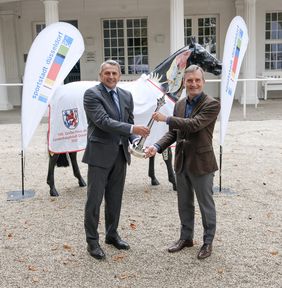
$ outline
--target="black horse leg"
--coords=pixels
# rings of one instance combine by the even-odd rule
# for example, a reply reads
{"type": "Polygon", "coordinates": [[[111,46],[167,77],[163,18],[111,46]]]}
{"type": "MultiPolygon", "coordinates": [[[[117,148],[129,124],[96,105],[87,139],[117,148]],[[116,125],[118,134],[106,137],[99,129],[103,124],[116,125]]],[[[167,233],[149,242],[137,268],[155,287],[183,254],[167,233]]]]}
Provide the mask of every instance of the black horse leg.
{"type": "Polygon", "coordinates": [[[173,169],[172,160],[172,152],[170,147],[167,148],[167,149],[163,151],[162,155],[164,160],[167,167],[168,177],[169,182],[173,184],[173,190],[176,191],[176,181],[175,174],[173,169]]]}
{"type": "Polygon", "coordinates": [[[149,160],[149,164],[148,175],[151,179],[151,185],[155,186],[160,184],[156,177],[155,176],[155,171],[154,167],[155,155],[154,157],[150,157],[149,160]]]}
{"type": "Polygon", "coordinates": [[[54,174],[55,166],[59,156],[59,154],[52,154],[54,155],[49,154],[49,164],[48,168],[47,183],[49,185],[50,189],[50,196],[56,197],[60,195],[59,194],[55,187],[54,178],[54,174]]]}
{"type": "Polygon", "coordinates": [[[74,176],[78,179],[79,186],[81,187],[85,187],[86,185],[86,183],[82,177],[80,173],[80,171],[77,161],[77,152],[71,152],[73,153],[69,153],[70,158],[71,160],[73,171],[74,176]]]}

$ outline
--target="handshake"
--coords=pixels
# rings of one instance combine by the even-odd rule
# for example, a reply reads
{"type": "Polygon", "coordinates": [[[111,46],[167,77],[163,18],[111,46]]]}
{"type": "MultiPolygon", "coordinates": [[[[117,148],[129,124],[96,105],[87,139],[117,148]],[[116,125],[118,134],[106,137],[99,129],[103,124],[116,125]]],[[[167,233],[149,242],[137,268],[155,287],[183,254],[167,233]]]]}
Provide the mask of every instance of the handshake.
{"type": "MultiPolygon", "coordinates": [[[[136,134],[141,136],[141,137],[134,139],[132,143],[129,148],[129,152],[133,155],[140,158],[147,158],[155,156],[158,150],[156,146],[154,145],[148,146],[150,147],[143,148],[143,146],[147,137],[148,137],[150,133],[150,129],[151,125],[148,125],[148,127],[143,126],[139,125],[134,125],[133,128],[133,134],[136,134]]],[[[157,121],[166,122],[167,118],[166,116],[159,112],[154,112],[152,116],[152,121],[157,121]]]]}
{"type": "Polygon", "coordinates": [[[143,145],[145,141],[145,138],[140,137],[133,139],[132,143],[129,147],[129,153],[139,158],[147,158],[155,156],[158,150],[156,147],[157,146],[152,145],[145,148],[143,148],[143,145]]]}

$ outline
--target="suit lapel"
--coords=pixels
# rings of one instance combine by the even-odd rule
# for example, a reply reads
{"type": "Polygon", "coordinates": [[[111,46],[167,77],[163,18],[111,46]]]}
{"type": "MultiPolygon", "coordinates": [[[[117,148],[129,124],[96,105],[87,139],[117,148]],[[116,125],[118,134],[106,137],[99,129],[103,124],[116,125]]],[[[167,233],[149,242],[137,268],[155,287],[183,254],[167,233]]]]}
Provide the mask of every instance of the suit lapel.
{"type": "Polygon", "coordinates": [[[116,120],[120,120],[119,113],[118,113],[116,105],[113,98],[112,97],[107,91],[103,84],[101,83],[99,85],[100,87],[99,88],[104,99],[106,99],[106,100],[109,104],[113,110],[112,110],[114,114],[115,115],[117,115],[113,118],[116,120]]]}
{"type": "Polygon", "coordinates": [[[186,102],[186,98],[181,100],[182,102],[180,106],[179,104],[179,111],[178,109],[179,116],[185,118],[185,114],[186,102]]]}
{"type": "Polygon", "coordinates": [[[107,102],[111,103],[113,102],[111,98],[112,98],[110,94],[108,93],[106,89],[102,83],[99,84],[99,88],[101,92],[101,93],[105,100],[106,98],[107,102]]]}

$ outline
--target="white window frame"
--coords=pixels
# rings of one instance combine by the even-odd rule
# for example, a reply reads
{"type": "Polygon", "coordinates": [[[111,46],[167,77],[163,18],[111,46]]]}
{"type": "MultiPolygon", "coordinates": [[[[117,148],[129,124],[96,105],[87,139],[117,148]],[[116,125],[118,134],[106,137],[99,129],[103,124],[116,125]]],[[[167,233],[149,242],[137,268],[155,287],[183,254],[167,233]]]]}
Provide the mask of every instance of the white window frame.
{"type": "Polygon", "coordinates": [[[46,26],[45,22],[41,21],[43,22],[36,21],[38,22],[32,22],[32,34],[34,40],[36,37],[46,26]],[[37,26],[40,30],[38,33],[37,30],[37,26]],[[39,26],[41,27],[38,27],[39,26]]]}
{"type": "Polygon", "coordinates": [[[282,71],[282,12],[281,10],[279,11],[267,11],[265,14],[265,35],[264,40],[265,38],[264,53],[264,67],[265,71],[282,71]],[[276,27],[271,26],[271,24],[275,21],[267,21],[267,14],[276,14],[280,14],[281,19],[277,19],[277,22],[280,22],[280,30],[277,25],[277,29],[272,29],[276,27]],[[272,36],[271,34],[276,32],[274,31],[277,31],[277,38],[273,37],[272,36]],[[267,34],[269,37],[269,39],[267,39],[267,34]],[[267,23],[271,23],[268,26],[267,23]],[[271,50],[275,47],[275,49],[271,50]],[[274,50],[277,49],[276,51],[274,50]]]}
{"type": "MultiPolygon", "coordinates": [[[[109,18],[101,19],[102,34],[103,44],[103,59],[105,60],[109,59],[109,57],[113,59],[118,61],[124,57],[124,63],[120,63],[122,69],[123,75],[135,75],[149,72],[149,64],[148,60],[149,56],[149,45],[148,40],[149,42],[148,31],[148,17],[131,17],[127,18],[109,18]],[[117,55],[116,59],[112,54],[111,48],[109,43],[108,49],[110,50],[110,56],[106,55],[106,48],[105,44],[107,40],[111,42],[112,39],[115,39],[115,37],[111,38],[109,35],[109,38],[105,38],[105,34],[104,21],[112,21],[110,20],[117,21],[123,20],[123,44],[122,48],[124,48],[123,55],[117,55]],[[144,49],[147,50],[147,54],[143,54],[143,50],[140,55],[135,55],[136,50],[135,50],[133,45],[133,55],[129,55],[128,50],[128,40],[129,36],[127,34],[128,30],[127,23],[128,20],[139,20],[141,23],[141,20],[146,20],[146,26],[140,28],[141,32],[140,39],[146,39],[146,45],[140,44],[140,49],[144,49]],[[142,33],[142,29],[146,29],[145,37],[142,33]],[[130,56],[132,57],[133,63],[129,63],[130,56]]],[[[119,47],[117,43],[117,50],[119,47]]],[[[110,27],[109,30],[110,32],[110,27]]]]}
{"type": "MultiPolygon", "coordinates": [[[[215,28],[216,30],[215,34],[216,40],[216,45],[215,49],[216,51],[215,53],[211,53],[210,47],[207,46],[209,45],[201,45],[206,49],[215,57],[217,57],[218,54],[219,56],[219,18],[218,14],[209,14],[207,15],[191,15],[193,16],[188,15],[184,17],[185,21],[187,19],[191,19],[192,23],[192,37],[194,37],[196,42],[199,43],[198,39],[199,35],[199,31],[198,20],[201,18],[215,18],[216,20],[216,24],[215,28]]],[[[186,42],[187,35],[184,35],[185,39],[185,44],[186,42]]],[[[184,22],[184,29],[186,32],[186,27],[184,22]]]]}

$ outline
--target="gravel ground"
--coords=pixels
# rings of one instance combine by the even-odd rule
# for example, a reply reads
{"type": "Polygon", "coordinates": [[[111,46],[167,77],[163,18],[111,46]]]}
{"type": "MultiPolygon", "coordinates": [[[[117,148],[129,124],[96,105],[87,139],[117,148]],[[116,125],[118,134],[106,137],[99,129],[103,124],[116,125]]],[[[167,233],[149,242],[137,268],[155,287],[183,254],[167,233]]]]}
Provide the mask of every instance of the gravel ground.
{"type": "MultiPolygon", "coordinates": [[[[61,197],[55,198],[49,197],[49,190],[46,181],[48,161],[46,146],[47,123],[41,123],[36,132],[27,151],[25,165],[25,188],[35,190],[34,197],[20,201],[7,201],[7,192],[21,189],[20,136],[20,124],[0,124],[0,213],[1,217],[0,272],[0,287],[161,287],[278,287],[282,287],[282,184],[281,176],[282,150],[282,121],[280,112],[276,120],[254,121],[230,121],[223,149],[222,187],[224,192],[215,193],[218,223],[212,256],[202,261],[196,260],[197,253],[202,243],[202,231],[201,218],[198,207],[196,208],[195,247],[187,248],[175,254],[169,254],[166,250],[168,245],[179,238],[179,223],[176,194],[168,181],[165,166],[161,156],[157,156],[156,173],[161,185],[152,187],[147,176],[148,160],[134,158],[128,169],[119,231],[122,237],[130,243],[131,249],[127,251],[119,251],[104,243],[104,217],[102,208],[100,229],[101,245],[107,256],[106,261],[100,262],[87,255],[83,224],[83,214],[87,188],[79,188],[77,181],[72,175],[71,168],[57,168],[55,172],[56,185],[61,197]]],[[[218,135],[219,123],[216,124],[214,147],[219,156],[218,135]]],[[[80,163],[81,172],[86,180],[87,165],[80,163]]],[[[218,171],[215,175],[215,186],[219,186],[219,176],[218,171]]],[[[79,153],[80,160],[83,153],[79,153]]]]}

